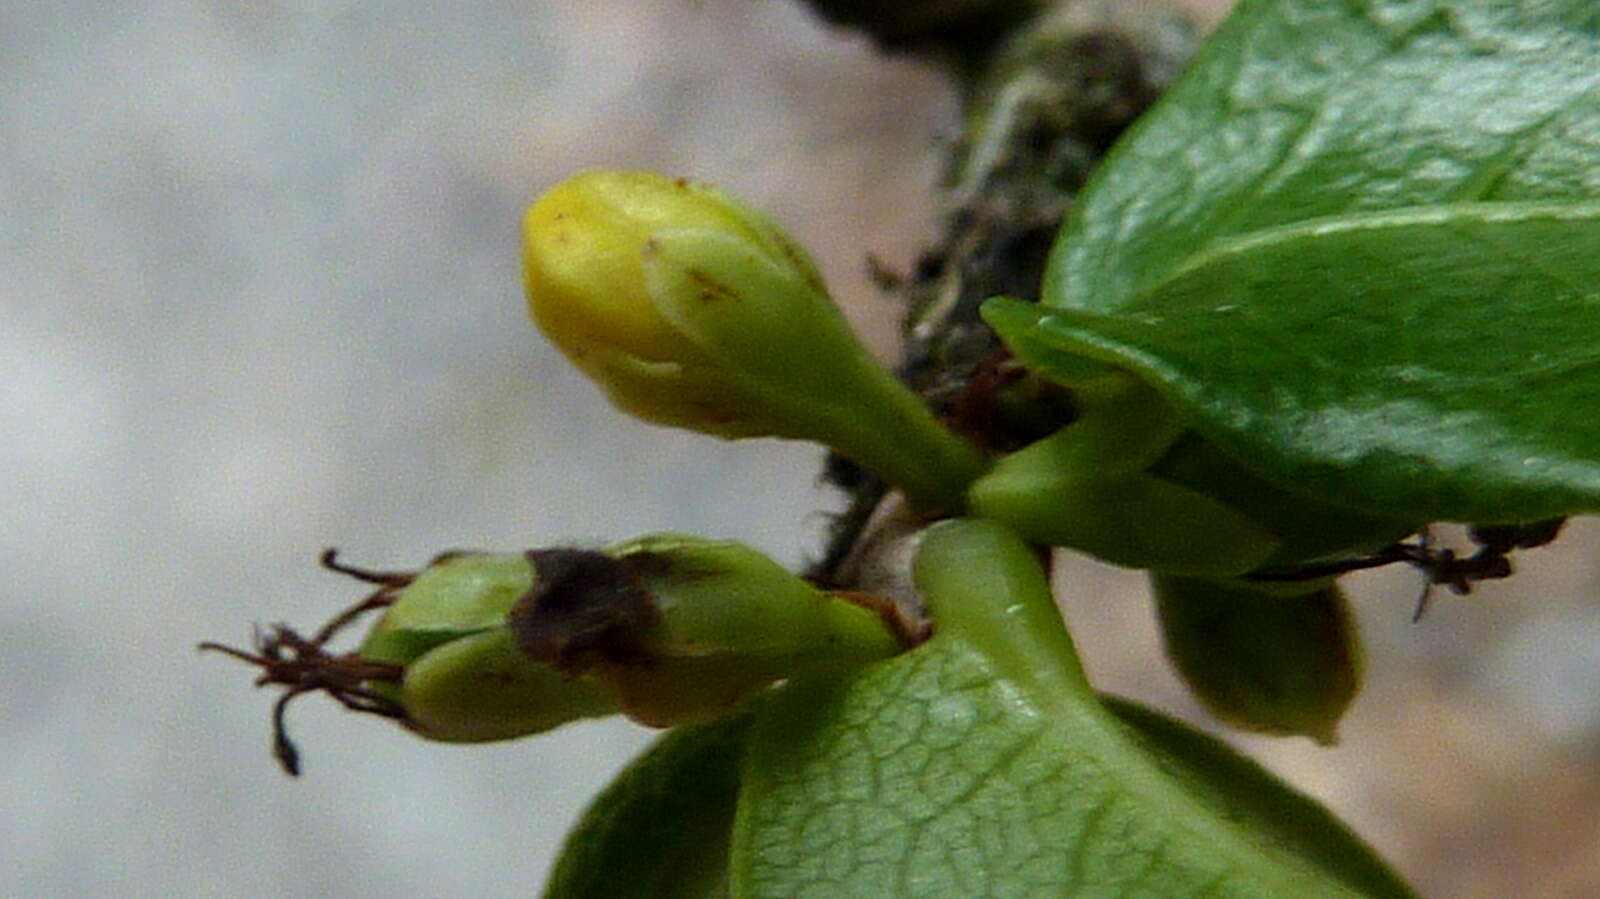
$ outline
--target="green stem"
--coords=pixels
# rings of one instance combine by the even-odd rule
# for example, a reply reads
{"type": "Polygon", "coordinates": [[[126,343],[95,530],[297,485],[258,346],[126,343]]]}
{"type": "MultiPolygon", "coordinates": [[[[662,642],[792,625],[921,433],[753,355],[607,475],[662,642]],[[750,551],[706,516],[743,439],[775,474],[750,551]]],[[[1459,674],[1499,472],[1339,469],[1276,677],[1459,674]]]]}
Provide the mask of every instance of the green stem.
{"type": "Polygon", "coordinates": [[[1001,667],[1009,678],[1038,687],[1042,695],[1069,696],[1096,701],[1035,550],[999,523],[980,519],[956,519],[936,525],[924,535],[913,563],[913,580],[927,603],[939,631],[958,633],[1001,667]]]}
{"type": "Polygon", "coordinates": [[[960,513],[964,508],[966,488],[986,471],[989,463],[976,449],[940,424],[922,402],[886,371],[869,362],[870,370],[861,374],[874,395],[867,399],[870,414],[863,414],[862,407],[851,407],[835,418],[827,443],[836,451],[904,491],[915,507],[924,512],[960,513]]]}

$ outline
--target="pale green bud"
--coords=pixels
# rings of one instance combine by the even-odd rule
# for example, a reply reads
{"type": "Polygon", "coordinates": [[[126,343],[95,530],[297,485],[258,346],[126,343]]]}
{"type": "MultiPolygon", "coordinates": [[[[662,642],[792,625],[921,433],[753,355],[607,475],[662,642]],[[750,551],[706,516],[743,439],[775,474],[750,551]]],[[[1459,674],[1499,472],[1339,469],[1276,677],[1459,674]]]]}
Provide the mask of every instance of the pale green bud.
{"type": "Polygon", "coordinates": [[[1272,595],[1241,585],[1158,575],[1153,578],[1164,645],[1179,674],[1206,708],[1220,719],[1244,730],[1280,735],[1305,735],[1326,746],[1337,742],[1337,725],[1360,688],[1362,661],[1358,633],[1341,588],[1330,583],[1296,596],[1272,595]]]}
{"type": "Polygon", "coordinates": [[[326,566],[380,586],[377,592],[306,639],[283,625],[258,638],[254,652],[207,644],[263,668],[259,682],[288,688],[275,710],[275,753],[291,774],[298,770],[297,754],[283,732],[283,703],[304,692],[323,691],[353,710],[389,716],[423,737],[448,742],[496,741],[542,732],[571,721],[622,711],[644,724],[666,726],[714,719],[779,680],[815,671],[858,666],[896,654],[922,637],[919,627],[900,618],[892,605],[869,596],[825,593],[742,544],[667,534],[642,538],[601,550],[550,548],[515,554],[454,553],[441,556],[418,573],[375,573],[338,565],[328,553],[326,566]],[[328,641],[365,611],[384,610],[356,652],[336,654],[326,650],[328,641]]]}
{"type": "Polygon", "coordinates": [[[644,724],[667,726],[717,718],[777,680],[816,669],[857,666],[895,654],[904,647],[878,612],[819,590],[757,552],[736,543],[668,534],[646,537],[598,550],[550,547],[513,555],[470,554],[444,558],[405,587],[361,647],[363,658],[404,663],[405,674],[394,694],[416,732],[436,740],[463,741],[502,739],[536,733],[579,718],[620,710],[644,724]]]}
{"type": "Polygon", "coordinates": [[[846,598],[821,591],[759,553],[737,543],[664,533],[615,545],[600,553],[566,550],[530,554],[536,567],[551,573],[550,588],[531,591],[508,616],[508,623],[523,651],[565,672],[587,676],[604,685],[631,718],[658,727],[722,717],[750,696],[780,679],[822,670],[855,667],[897,654],[913,639],[883,605],[867,608],[858,597],[846,598]]]}
{"type": "Polygon", "coordinates": [[[641,172],[590,171],[557,185],[530,208],[524,224],[524,267],[530,313],[543,332],[621,408],[646,420],[724,437],[776,436],[821,441],[902,488],[920,505],[950,509],[959,504],[962,490],[984,467],[980,456],[938,424],[918,399],[873,360],[838,311],[809,256],[767,217],[710,186],[641,172]]]}
{"type": "Polygon", "coordinates": [[[448,742],[478,742],[513,738],[543,732],[571,721],[616,713],[617,703],[593,681],[566,676],[515,649],[505,622],[509,610],[534,587],[534,568],[525,554],[461,553],[439,558],[402,589],[361,645],[360,654],[365,659],[400,664],[404,672],[398,684],[375,684],[372,688],[394,700],[404,712],[404,723],[423,737],[448,742]]]}
{"type": "Polygon", "coordinates": [[[507,628],[498,627],[444,643],[408,664],[397,698],[407,714],[407,725],[426,738],[447,742],[479,742],[509,739],[541,733],[573,721],[617,713],[617,701],[593,680],[569,677],[529,658],[516,647],[507,628]]]}

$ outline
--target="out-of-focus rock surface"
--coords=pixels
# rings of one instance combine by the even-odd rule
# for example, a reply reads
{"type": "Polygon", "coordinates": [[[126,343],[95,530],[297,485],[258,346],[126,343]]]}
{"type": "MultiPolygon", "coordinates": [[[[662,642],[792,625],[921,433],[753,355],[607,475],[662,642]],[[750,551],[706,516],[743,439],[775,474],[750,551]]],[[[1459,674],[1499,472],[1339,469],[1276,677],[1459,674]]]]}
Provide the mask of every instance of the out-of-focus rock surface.
{"type": "MultiPolygon", "coordinates": [[[[644,167],[716,181],[772,211],[815,251],[852,318],[888,358],[894,311],[875,297],[864,271],[867,252],[903,268],[935,231],[931,189],[956,110],[932,71],[874,57],[862,42],[821,30],[791,2],[743,0],[432,4],[155,1],[111,6],[66,0],[10,7],[0,17],[0,557],[0,746],[8,765],[0,787],[0,894],[26,896],[486,896],[534,894],[581,804],[649,735],[621,722],[576,725],[545,739],[469,749],[431,745],[310,700],[290,713],[308,773],[291,783],[267,759],[266,696],[247,691],[248,671],[192,651],[200,638],[248,639],[250,621],[314,623],[361,591],[312,564],[326,544],[372,566],[410,566],[449,546],[508,548],[676,529],[742,538],[792,563],[818,546],[817,450],[787,443],[729,444],[644,426],[617,415],[524,322],[516,240],[522,207],[541,189],[582,166],[644,167]]],[[[1407,623],[1417,584],[1399,571],[1362,579],[1356,596],[1370,646],[1369,682],[1336,750],[1251,738],[1241,744],[1344,813],[1432,897],[1600,895],[1600,624],[1593,526],[1579,526],[1554,549],[1524,554],[1526,575],[1461,600],[1442,595],[1422,624],[1407,623]]],[[[1163,665],[1139,578],[1074,561],[1060,575],[1079,641],[1103,685],[1204,721],[1163,665]]]]}

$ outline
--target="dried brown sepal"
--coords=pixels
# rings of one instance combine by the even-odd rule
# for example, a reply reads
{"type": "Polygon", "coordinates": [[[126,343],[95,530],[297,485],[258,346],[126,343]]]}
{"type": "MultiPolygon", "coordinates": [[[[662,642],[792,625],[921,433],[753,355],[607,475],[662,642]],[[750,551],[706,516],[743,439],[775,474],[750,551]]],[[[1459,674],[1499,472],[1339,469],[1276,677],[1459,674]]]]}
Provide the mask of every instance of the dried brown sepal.
{"type": "Polygon", "coordinates": [[[339,562],[337,548],[330,547],[324,550],[319,557],[319,564],[324,568],[353,578],[360,581],[394,589],[409,585],[415,578],[417,572],[401,571],[380,571],[353,566],[339,562]]]}
{"type": "Polygon", "coordinates": [[[303,637],[287,626],[278,623],[264,633],[257,631],[252,652],[213,642],[199,643],[200,651],[218,651],[259,667],[262,671],[254,686],[280,685],[287,689],[273,706],[273,755],[291,777],[300,774],[299,754],[292,740],[288,737],[284,720],[287,704],[296,697],[311,692],[324,692],[349,709],[404,721],[407,715],[398,703],[374,691],[369,685],[379,682],[399,683],[404,668],[397,664],[367,660],[354,653],[333,654],[326,651],[320,641],[303,637]]]}
{"type": "Polygon", "coordinates": [[[404,721],[407,716],[400,704],[370,688],[372,683],[398,683],[404,674],[402,665],[365,659],[357,653],[330,653],[325,645],[365,614],[392,605],[399,591],[415,578],[412,572],[380,572],[345,565],[337,561],[337,550],[330,548],[321,553],[320,562],[324,568],[379,586],[378,590],[332,617],[308,639],[284,624],[275,624],[265,631],[257,627],[250,651],[212,641],[199,643],[198,650],[220,652],[262,669],[254,686],[281,686],[286,689],[272,707],[273,756],[287,773],[297,777],[301,771],[299,751],[286,732],[285,715],[288,702],[307,693],[324,692],[349,709],[404,721]]]}

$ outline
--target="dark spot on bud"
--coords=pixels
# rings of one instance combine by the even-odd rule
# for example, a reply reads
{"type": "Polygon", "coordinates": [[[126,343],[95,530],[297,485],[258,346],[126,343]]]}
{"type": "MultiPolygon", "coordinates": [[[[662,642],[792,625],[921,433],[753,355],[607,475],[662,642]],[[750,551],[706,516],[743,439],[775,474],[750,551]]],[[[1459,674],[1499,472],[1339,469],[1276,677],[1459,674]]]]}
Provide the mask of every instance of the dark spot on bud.
{"type": "Polygon", "coordinates": [[[780,250],[796,273],[801,274],[807,285],[820,294],[827,296],[828,292],[825,284],[814,270],[804,251],[781,233],[773,236],[780,250]]]}
{"type": "Polygon", "coordinates": [[[736,291],[705,273],[695,269],[689,269],[686,273],[688,278],[695,283],[697,290],[697,298],[701,301],[707,303],[725,300],[738,301],[740,297],[736,291]]]}
{"type": "Polygon", "coordinates": [[[737,412],[722,404],[707,400],[695,400],[687,403],[688,408],[694,410],[702,421],[716,425],[726,425],[740,420],[742,416],[737,412]]]}
{"type": "Polygon", "coordinates": [[[526,555],[534,569],[534,586],[510,610],[505,619],[519,648],[529,656],[571,677],[582,673],[600,660],[619,662],[637,661],[645,655],[645,641],[660,617],[654,601],[642,584],[637,566],[600,552],[567,548],[529,550],[526,555]]]}

